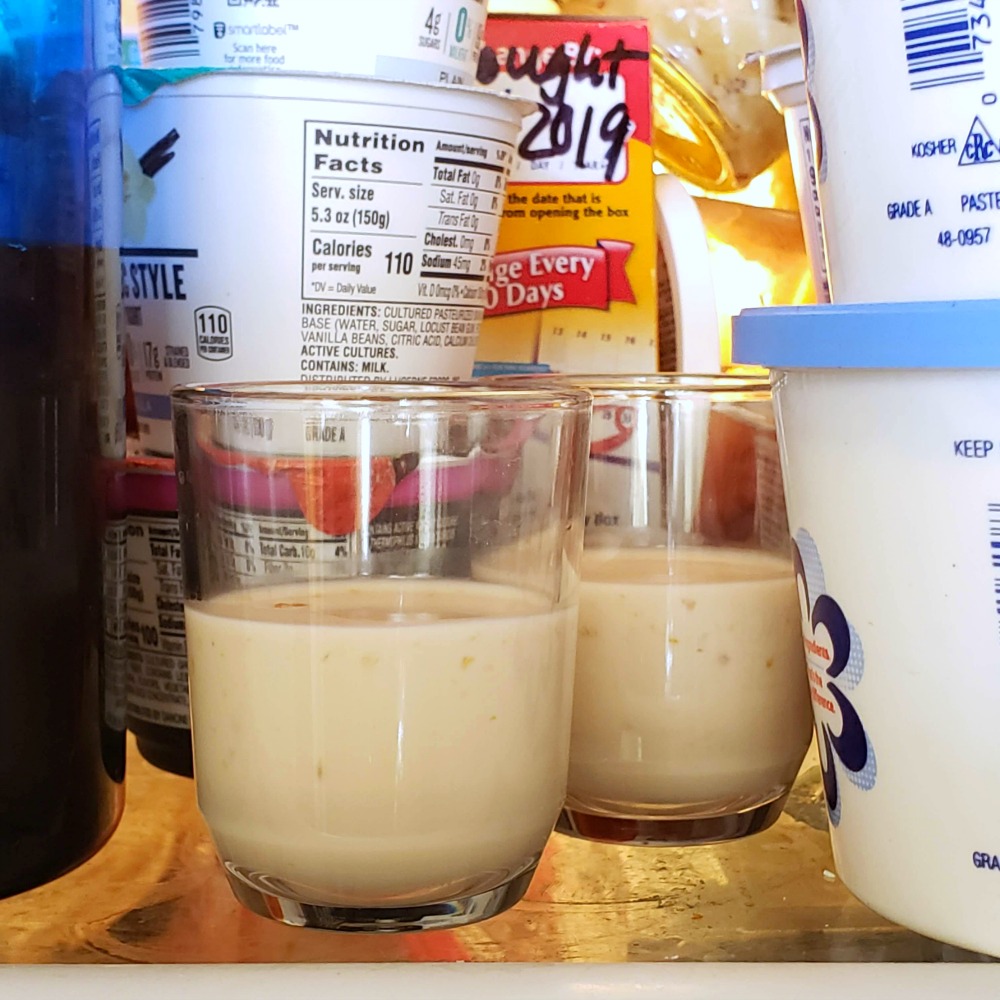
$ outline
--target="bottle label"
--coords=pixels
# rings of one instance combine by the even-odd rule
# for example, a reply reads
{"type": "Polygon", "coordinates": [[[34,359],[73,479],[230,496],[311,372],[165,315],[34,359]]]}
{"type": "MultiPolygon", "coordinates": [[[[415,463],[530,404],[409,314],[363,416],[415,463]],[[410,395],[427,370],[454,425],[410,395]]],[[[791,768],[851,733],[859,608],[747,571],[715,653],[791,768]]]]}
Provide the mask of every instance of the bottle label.
{"type": "Polygon", "coordinates": [[[186,640],[184,622],[180,534],[176,511],[129,514],[126,569],[127,603],[127,715],[130,723],[135,720],[181,729],[189,728],[186,640]]]}

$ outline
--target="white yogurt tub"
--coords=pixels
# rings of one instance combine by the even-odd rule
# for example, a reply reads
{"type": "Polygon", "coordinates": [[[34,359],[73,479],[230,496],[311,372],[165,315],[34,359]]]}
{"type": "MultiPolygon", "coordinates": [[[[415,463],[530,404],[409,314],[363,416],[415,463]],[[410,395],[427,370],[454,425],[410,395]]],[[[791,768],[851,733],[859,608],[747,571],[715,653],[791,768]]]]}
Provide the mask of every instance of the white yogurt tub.
{"type": "Polygon", "coordinates": [[[1000,302],[978,302],[748,310],[734,322],[734,358],[771,366],[790,528],[795,543],[805,650],[838,875],[866,904],[893,921],[950,943],[1000,956],[1000,744],[996,738],[1000,704],[1000,302]]]}
{"type": "Polygon", "coordinates": [[[269,3],[232,0],[146,0],[138,6],[140,42],[144,65],[160,68],[213,68],[259,72],[308,72],[361,74],[420,82],[471,84],[474,80],[487,10],[486,0],[436,0],[432,5],[418,0],[366,0],[365,4],[336,0],[283,0],[269,3]]]}
{"type": "Polygon", "coordinates": [[[830,302],[830,292],[825,253],[816,164],[801,45],[794,43],[760,54],[758,58],[761,75],[761,91],[783,115],[806,250],[813,276],[817,301],[830,302]]]}
{"type": "Polygon", "coordinates": [[[172,455],[169,391],[175,384],[273,379],[314,380],[460,379],[471,375],[505,189],[521,119],[522,103],[485,91],[343,77],[215,73],[160,87],[146,102],[124,110],[125,214],[122,268],[125,321],[142,448],[149,454],[172,455]]]}
{"type": "Polygon", "coordinates": [[[1000,294],[1000,187],[991,168],[1000,163],[1000,21],[981,2],[873,3],[869,0],[800,0],[800,19],[805,46],[831,286],[834,301],[847,303],[991,298],[1000,294]]]}

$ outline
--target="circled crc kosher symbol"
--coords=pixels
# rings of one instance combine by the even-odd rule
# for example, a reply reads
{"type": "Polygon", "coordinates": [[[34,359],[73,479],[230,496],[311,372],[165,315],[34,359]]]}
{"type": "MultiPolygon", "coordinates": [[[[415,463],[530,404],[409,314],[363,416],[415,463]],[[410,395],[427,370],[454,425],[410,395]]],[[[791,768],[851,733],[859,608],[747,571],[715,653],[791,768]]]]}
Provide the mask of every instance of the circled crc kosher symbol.
{"type": "Polygon", "coordinates": [[[974,120],[964,144],[962,155],[959,161],[959,166],[968,166],[995,163],[1000,163],[1000,148],[978,114],[974,120]]]}

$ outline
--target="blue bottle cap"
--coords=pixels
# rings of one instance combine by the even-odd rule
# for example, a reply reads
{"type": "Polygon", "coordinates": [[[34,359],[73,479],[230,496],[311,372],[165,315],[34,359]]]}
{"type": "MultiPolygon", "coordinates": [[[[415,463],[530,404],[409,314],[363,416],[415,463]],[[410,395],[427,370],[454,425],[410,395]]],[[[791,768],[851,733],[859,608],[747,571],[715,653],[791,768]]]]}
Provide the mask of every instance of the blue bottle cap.
{"type": "Polygon", "coordinates": [[[88,36],[94,20],[94,0],[0,0],[0,172],[0,243],[18,247],[29,245],[86,245],[90,243],[90,217],[85,193],[90,183],[87,142],[88,132],[87,92],[94,66],[88,36]]]}
{"type": "Polygon", "coordinates": [[[745,310],[733,320],[733,361],[742,364],[754,364],[770,368],[865,369],[963,369],[1000,368],[1000,300],[756,308],[745,310]]]}

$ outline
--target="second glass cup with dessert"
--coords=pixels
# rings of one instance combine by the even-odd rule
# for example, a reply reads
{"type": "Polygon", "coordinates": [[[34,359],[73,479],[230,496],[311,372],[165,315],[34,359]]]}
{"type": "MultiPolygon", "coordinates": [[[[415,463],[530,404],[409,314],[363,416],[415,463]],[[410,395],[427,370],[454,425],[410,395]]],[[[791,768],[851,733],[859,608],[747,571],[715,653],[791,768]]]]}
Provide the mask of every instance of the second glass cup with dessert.
{"type": "Polygon", "coordinates": [[[557,830],[611,843],[678,845],[736,839],[764,829],[777,819],[811,740],[811,718],[794,570],[791,557],[768,381],[737,376],[551,376],[562,385],[586,388],[594,394],[568,793],[557,830]]]}

